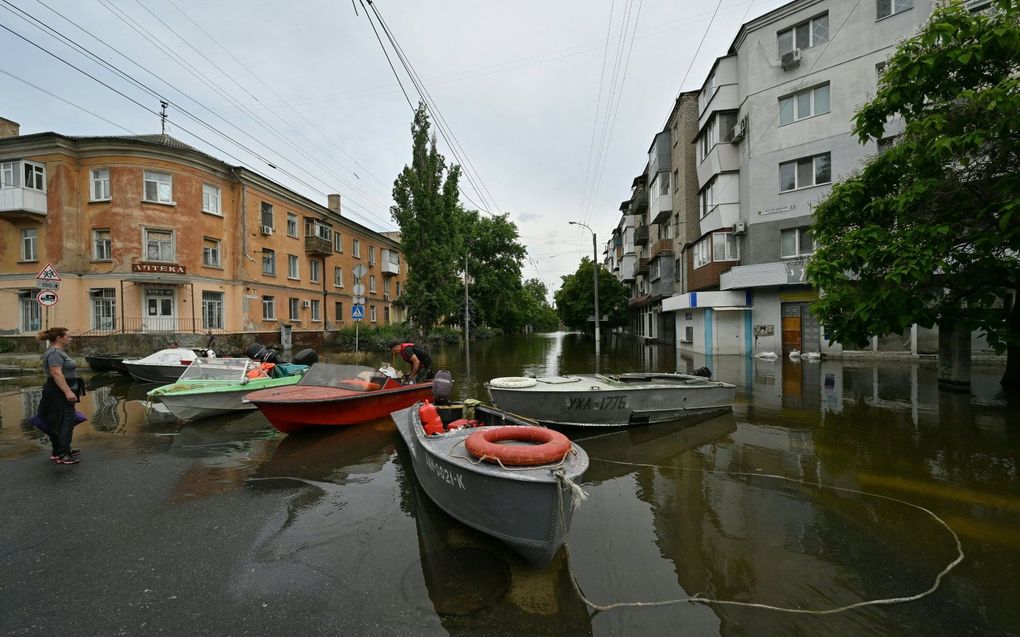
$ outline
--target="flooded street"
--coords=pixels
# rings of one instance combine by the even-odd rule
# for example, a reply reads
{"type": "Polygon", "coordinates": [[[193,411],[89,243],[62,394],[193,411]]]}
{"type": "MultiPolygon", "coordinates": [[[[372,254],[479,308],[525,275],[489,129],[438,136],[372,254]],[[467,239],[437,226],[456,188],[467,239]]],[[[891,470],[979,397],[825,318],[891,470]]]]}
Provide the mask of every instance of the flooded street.
{"type": "MultiPolygon", "coordinates": [[[[74,432],[84,460],[73,468],[51,465],[44,437],[22,421],[36,411],[41,377],[0,379],[0,507],[4,512],[0,556],[0,634],[28,634],[581,635],[1010,635],[1020,633],[1020,588],[1014,572],[1020,556],[1020,414],[1009,412],[998,382],[1000,369],[975,367],[972,396],[937,392],[934,362],[756,360],[734,357],[676,359],[674,349],[610,337],[603,342],[600,372],[689,370],[706,365],[738,389],[733,413],[690,426],[654,425],[614,431],[569,431],[592,459],[581,485],[589,496],[576,511],[566,547],[546,569],[534,570],[502,543],[450,519],[420,491],[398,433],[389,421],[304,435],[279,435],[258,412],[185,424],[145,405],[147,387],[110,374],[93,375],[81,410],[90,418],[74,432]],[[808,614],[729,604],[677,603],[592,610],[581,597],[598,606],[702,598],[821,612],[870,600],[921,596],[958,557],[956,535],[964,556],[929,595],[902,604],[870,605],[835,614],[808,614]]],[[[505,337],[471,344],[470,357],[458,346],[432,352],[436,367],[453,372],[455,397],[488,399],[482,383],[493,377],[591,372],[596,365],[591,342],[572,334],[505,337]]]]}

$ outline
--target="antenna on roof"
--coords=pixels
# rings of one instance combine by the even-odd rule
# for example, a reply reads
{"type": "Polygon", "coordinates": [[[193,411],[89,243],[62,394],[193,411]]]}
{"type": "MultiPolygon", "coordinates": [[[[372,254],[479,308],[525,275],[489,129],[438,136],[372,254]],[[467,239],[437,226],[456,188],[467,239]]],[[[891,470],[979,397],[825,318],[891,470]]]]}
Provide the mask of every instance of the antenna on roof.
{"type": "Polygon", "coordinates": [[[165,129],[166,125],[167,115],[166,110],[168,106],[168,102],[164,100],[160,100],[161,108],[161,112],[160,116],[161,120],[161,126],[162,134],[165,135],[166,133],[165,129]]]}

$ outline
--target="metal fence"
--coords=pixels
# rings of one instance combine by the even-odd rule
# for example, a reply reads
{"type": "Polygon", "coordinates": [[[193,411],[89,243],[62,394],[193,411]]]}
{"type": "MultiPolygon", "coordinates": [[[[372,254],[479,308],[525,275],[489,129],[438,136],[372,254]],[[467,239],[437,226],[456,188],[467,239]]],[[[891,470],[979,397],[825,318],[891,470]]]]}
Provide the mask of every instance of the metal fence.
{"type": "Polygon", "coordinates": [[[82,336],[93,336],[128,333],[139,334],[181,333],[223,334],[227,332],[221,327],[215,328],[206,327],[201,318],[183,317],[126,317],[108,325],[92,329],[82,334],[82,336]]]}

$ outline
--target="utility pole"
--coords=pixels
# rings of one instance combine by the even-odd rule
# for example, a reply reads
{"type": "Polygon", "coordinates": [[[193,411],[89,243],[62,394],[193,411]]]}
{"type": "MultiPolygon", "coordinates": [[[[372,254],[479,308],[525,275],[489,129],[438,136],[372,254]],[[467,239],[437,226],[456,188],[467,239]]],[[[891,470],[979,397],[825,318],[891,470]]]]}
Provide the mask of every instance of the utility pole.
{"type": "Polygon", "coordinates": [[[464,329],[465,351],[469,353],[469,323],[470,319],[469,308],[469,286],[468,263],[468,258],[465,254],[464,282],[465,300],[464,329]]]}
{"type": "Polygon", "coordinates": [[[598,279],[599,279],[599,266],[597,258],[597,242],[596,233],[587,225],[580,222],[570,221],[569,224],[581,226],[589,230],[592,234],[593,250],[593,269],[594,291],[594,326],[595,334],[596,366],[600,355],[600,339],[598,279]]]}
{"type": "Polygon", "coordinates": [[[161,120],[161,130],[163,135],[167,134],[165,130],[166,126],[167,115],[166,110],[168,106],[168,102],[164,100],[160,100],[161,108],[161,112],[160,116],[161,120]]]}

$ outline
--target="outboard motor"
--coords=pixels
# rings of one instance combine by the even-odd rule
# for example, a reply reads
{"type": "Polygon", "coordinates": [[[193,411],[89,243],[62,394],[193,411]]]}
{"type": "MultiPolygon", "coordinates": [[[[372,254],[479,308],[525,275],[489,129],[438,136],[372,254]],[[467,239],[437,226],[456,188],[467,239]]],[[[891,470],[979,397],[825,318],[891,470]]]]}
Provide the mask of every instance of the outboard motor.
{"type": "Polygon", "coordinates": [[[692,371],[692,375],[697,376],[708,378],[712,378],[712,373],[710,369],[706,367],[701,367],[692,371]]]}
{"type": "Polygon", "coordinates": [[[319,361],[319,358],[316,352],[312,348],[307,348],[299,351],[293,358],[292,363],[302,365],[310,366],[319,361]]]}
{"type": "Polygon", "coordinates": [[[452,394],[453,382],[452,376],[448,370],[438,370],[435,375],[432,388],[433,394],[433,402],[436,404],[448,404],[452,394]]]}
{"type": "Polygon", "coordinates": [[[282,362],[278,352],[258,343],[254,343],[246,349],[245,355],[253,360],[260,362],[265,362],[277,364],[282,362]]]}

